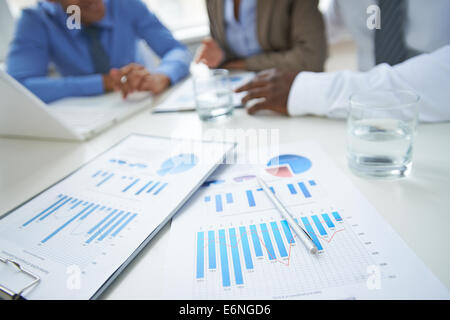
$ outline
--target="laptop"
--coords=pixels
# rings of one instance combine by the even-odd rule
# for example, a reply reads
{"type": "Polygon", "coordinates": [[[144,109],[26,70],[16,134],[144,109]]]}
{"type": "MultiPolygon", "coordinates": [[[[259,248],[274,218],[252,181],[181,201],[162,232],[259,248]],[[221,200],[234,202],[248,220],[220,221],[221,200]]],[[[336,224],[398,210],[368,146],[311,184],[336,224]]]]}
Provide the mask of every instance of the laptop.
{"type": "Polygon", "coordinates": [[[124,100],[119,92],[91,97],[80,97],[67,98],[48,104],[43,102],[3,70],[0,70],[0,123],[0,136],[13,137],[26,137],[83,141],[91,138],[118,122],[147,107],[152,105],[152,97],[150,93],[134,93],[124,100]]]}
{"type": "Polygon", "coordinates": [[[0,62],[5,60],[8,52],[9,44],[12,39],[14,31],[14,25],[15,27],[14,19],[10,10],[8,4],[6,0],[0,0],[0,62]]]}

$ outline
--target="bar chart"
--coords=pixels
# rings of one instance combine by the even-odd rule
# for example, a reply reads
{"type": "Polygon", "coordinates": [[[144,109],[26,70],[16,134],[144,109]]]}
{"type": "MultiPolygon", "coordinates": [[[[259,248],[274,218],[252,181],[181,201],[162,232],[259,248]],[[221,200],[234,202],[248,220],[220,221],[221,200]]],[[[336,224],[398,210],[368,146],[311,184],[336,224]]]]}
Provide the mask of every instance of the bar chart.
{"type": "Polygon", "coordinates": [[[169,183],[157,178],[150,178],[148,176],[125,175],[109,170],[97,170],[92,175],[93,187],[99,191],[134,197],[157,196],[163,192],[169,184],[169,183]]]}
{"type": "MultiPolygon", "coordinates": [[[[244,187],[236,186],[231,193],[229,188],[213,188],[218,184],[214,183],[209,183],[203,187],[212,187],[210,192],[207,191],[202,200],[213,209],[211,210],[218,214],[227,214],[229,213],[238,214],[242,212],[243,207],[245,212],[246,210],[258,207],[258,209],[274,207],[264,193],[262,188],[256,185],[247,185],[244,187]]],[[[320,195],[320,191],[315,180],[309,180],[284,183],[278,183],[270,186],[271,191],[278,195],[288,204],[313,201],[320,195]]]]}
{"type": "MultiPolygon", "coordinates": [[[[269,153],[268,162],[255,166],[238,164],[218,170],[213,179],[226,181],[220,184],[211,184],[200,189],[194,199],[172,219],[164,283],[164,298],[170,299],[265,300],[295,300],[404,299],[428,299],[432,296],[448,297],[448,289],[440,283],[408,247],[401,238],[345,175],[338,170],[333,161],[316,143],[304,143],[280,145],[278,150],[269,153]],[[269,201],[270,190],[258,191],[258,177],[270,187],[293,219],[286,217],[269,201]],[[296,224],[304,230],[319,250],[313,255],[302,240],[303,231],[293,228],[296,224]]],[[[320,310],[316,310],[315,316],[320,316],[320,310]]]]}
{"type": "Polygon", "coordinates": [[[137,213],[103,205],[100,203],[88,201],[69,195],[59,194],[52,203],[41,210],[21,225],[21,229],[25,231],[29,228],[39,228],[44,236],[38,241],[43,245],[55,241],[60,241],[60,239],[69,236],[77,236],[82,244],[88,245],[94,242],[100,242],[106,239],[118,237],[123,231],[138,215],[137,213]]]}
{"type": "Polygon", "coordinates": [[[129,159],[116,157],[110,158],[104,162],[104,166],[90,172],[91,185],[92,191],[123,197],[134,200],[150,200],[166,192],[172,180],[171,176],[175,176],[190,170],[196,166],[198,162],[198,157],[193,154],[190,153],[186,154],[179,154],[158,163],[149,164],[137,158],[129,159]]]}
{"type": "MultiPolygon", "coordinates": [[[[220,284],[222,288],[245,286],[245,278],[249,273],[257,272],[256,267],[274,263],[285,267],[291,265],[294,251],[305,250],[291,229],[286,220],[273,220],[253,224],[210,230],[198,231],[196,235],[196,258],[195,277],[196,281],[206,281],[209,274],[218,272],[221,276],[220,284]]],[[[295,219],[308,233],[319,250],[319,255],[327,246],[333,245],[333,241],[340,242],[334,236],[338,233],[346,232],[343,219],[338,211],[301,217],[295,219]]]]}

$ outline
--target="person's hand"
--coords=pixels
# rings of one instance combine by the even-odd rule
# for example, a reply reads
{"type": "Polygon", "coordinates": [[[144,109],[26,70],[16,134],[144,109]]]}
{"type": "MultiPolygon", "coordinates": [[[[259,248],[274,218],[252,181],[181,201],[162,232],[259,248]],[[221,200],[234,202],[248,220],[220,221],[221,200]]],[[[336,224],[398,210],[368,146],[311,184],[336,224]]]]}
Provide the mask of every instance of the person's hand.
{"type": "Polygon", "coordinates": [[[224,61],[225,55],[223,51],[217,43],[216,41],[210,38],[202,40],[202,44],[196,53],[195,60],[196,63],[203,63],[210,68],[216,68],[224,61]]]}
{"type": "Polygon", "coordinates": [[[124,99],[131,93],[136,91],[140,91],[140,87],[142,83],[146,76],[150,74],[143,66],[133,63],[131,63],[119,69],[114,68],[110,70],[108,74],[103,74],[103,82],[104,88],[106,92],[121,91],[124,99]]]}
{"type": "Polygon", "coordinates": [[[144,79],[139,88],[140,91],[149,91],[155,94],[158,94],[162,92],[167,88],[170,86],[171,82],[170,78],[166,75],[162,74],[148,74],[144,79]]]}
{"type": "Polygon", "coordinates": [[[244,105],[251,100],[256,99],[262,99],[247,110],[250,115],[260,110],[270,110],[287,115],[288,114],[287,107],[288,96],[293,82],[298,73],[299,72],[281,71],[274,69],[270,69],[261,72],[256,75],[255,78],[248,83],[236,89],[235,92],[248,92],[242,99],[242,104],[244,105]]]}
{"type": "Polygon", "coordinates": [[[119,87],[124,99],[130,94],[137,91],[143,91],[141,88],[146,78],[151,74],[146,70],[144,66],[135,63],[131,63],[119,69],[118,70],[119,83],[119,87]]]}
{"type": "Polygon", "coordinates": [[[170,86],[170,80],[168,76],[161,74],[152,74],[141,65],[133,63],[131,63],[119,69],[111,69],[109,73],[103,76],[103,80],[105,91],[109,92],[112,91],[121,91],[124,99],[130,94],[137,91],[148,91],[157,94],[161,92],[170,86]]]}
{"type": "Polygon", "coordinates": [[[120,89],[120,79],[121,77],[119,72],[118,69],[111,69],[108,74],[104,74],[102,75],[104,91],[107,92],[119,91],[120,89]]]}

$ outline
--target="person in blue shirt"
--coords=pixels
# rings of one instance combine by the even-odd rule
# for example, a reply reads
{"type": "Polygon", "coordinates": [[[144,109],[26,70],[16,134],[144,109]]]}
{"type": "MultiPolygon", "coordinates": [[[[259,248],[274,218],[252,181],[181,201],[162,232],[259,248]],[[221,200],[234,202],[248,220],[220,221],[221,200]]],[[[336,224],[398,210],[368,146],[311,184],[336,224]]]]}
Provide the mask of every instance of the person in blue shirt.
{"type": "Polygon", "coordinates": [[[18,22],[15,35],[11,45],[7,60],[7,72],[46,103],[66,97],[99,95],[108,92],[120,90],[124,97],[135,91],[147,91],[158,94],[188,75],[191,55],[186,47],[174,39],[170,32],[140,0],[48,0],[39,2],[36,7],[23,10],[21,18],[18,22]],[[137,41],[142,38],[162,60],[154,72],[149,72],[144,66],[137,63],[137,41]],[[68,22],[71,5],[76,5],[80,10],[81,28],[70,28],[68,22]],[[48,77],[49,64],[54,65],[60,77],[48,77]]]}

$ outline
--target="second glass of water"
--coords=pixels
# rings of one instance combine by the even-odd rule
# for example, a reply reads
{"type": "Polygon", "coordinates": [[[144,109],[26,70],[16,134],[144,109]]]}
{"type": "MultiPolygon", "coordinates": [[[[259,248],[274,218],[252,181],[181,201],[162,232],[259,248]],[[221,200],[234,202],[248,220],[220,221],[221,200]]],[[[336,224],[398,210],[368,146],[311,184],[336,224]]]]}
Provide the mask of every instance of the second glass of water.
{"type": "Polygon", "coordinates": [[[192,76],[194,87],[196,106],[197,112],[201,120],[208,121],[231,116],[233,113],[234,107],[232,101],[232,93],[230,79],[228,70],[220,69],[216,69],[210,70],[192,76]]]}
{"type": "Polygon", "coordinates": [[[358,93],[351,96],[348,120],[348,149],[347,154],[349,166],[356,174],[368,177],[381,178],[399,178],[407,176],[411,172],[414,138],[417,126],[418,108],[420,97],[411,91],[402,91],[388,90],[386,91],[379,91],[358,93]]]}

